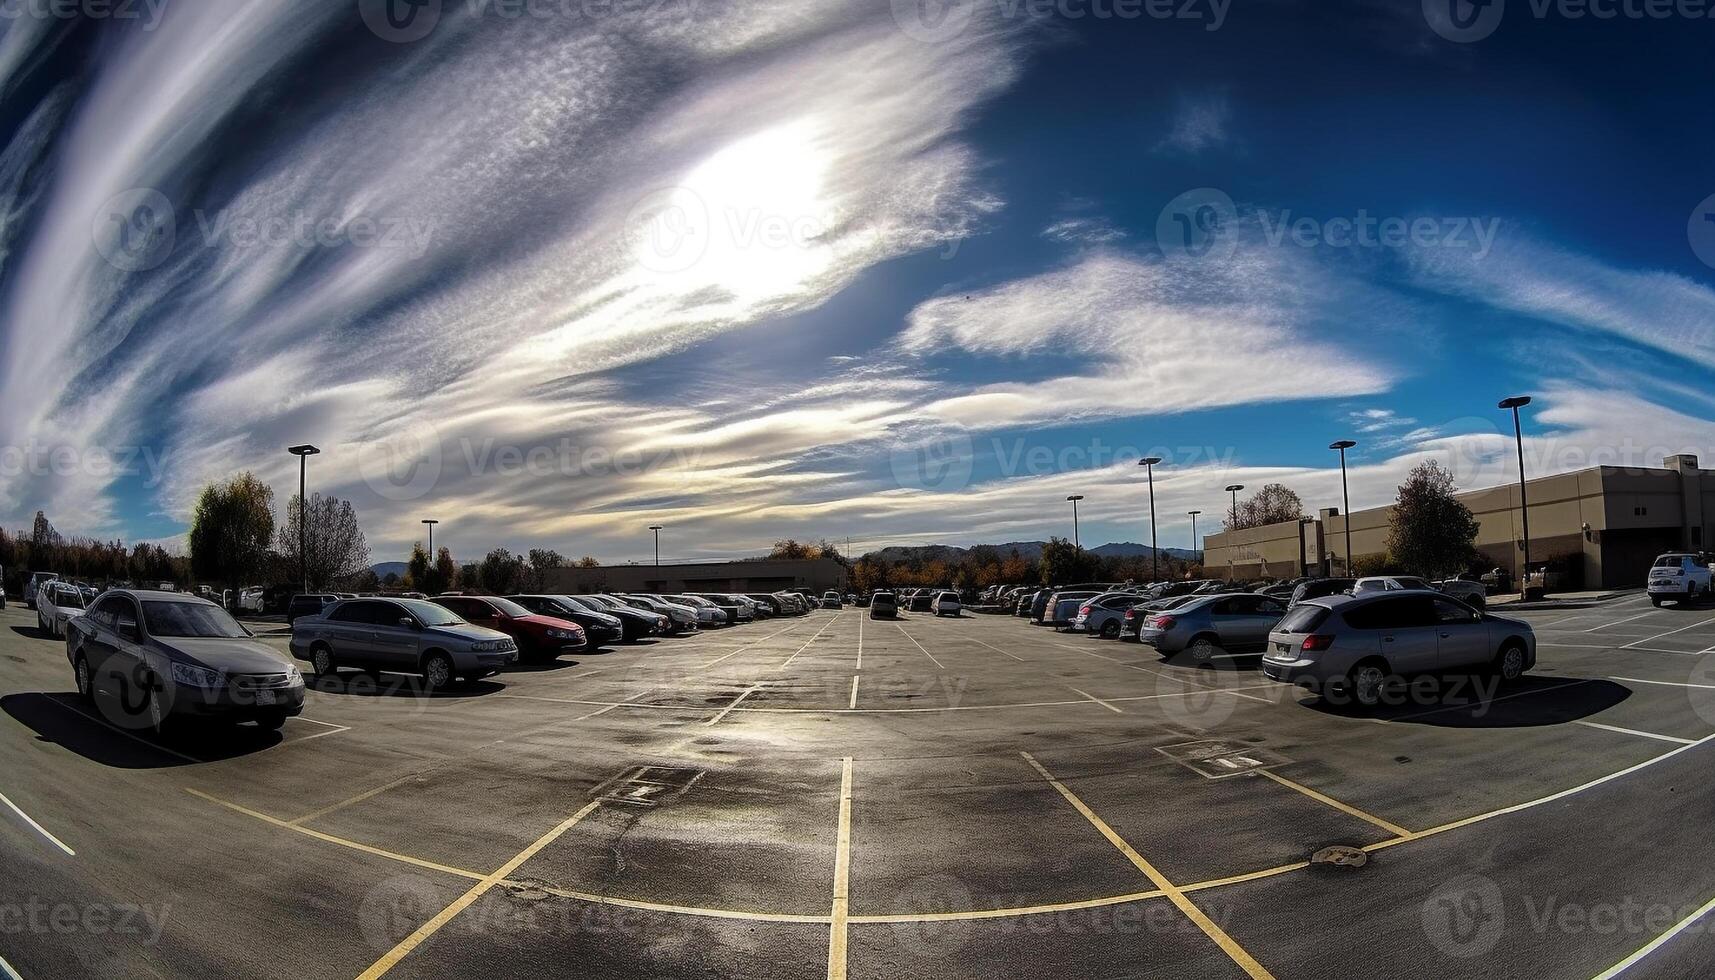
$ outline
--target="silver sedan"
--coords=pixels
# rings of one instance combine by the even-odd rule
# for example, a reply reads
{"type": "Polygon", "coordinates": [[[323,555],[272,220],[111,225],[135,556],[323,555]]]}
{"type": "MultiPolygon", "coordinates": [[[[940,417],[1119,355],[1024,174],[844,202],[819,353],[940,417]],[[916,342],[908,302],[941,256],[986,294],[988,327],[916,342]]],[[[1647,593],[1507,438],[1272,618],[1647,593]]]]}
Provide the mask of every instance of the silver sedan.
{"type": "Polygon", "coordinates": [[[1271,631],[1288,609],[1284,600],[1256,593],[1237,593],[1196,597],[1169,611],[1156,613],[1143,620],[1139,630],[1139,640],[1166,655],[1187,651],[1199,662],[1226,656],[1255,654],[1263,650],[1271,631]]]}

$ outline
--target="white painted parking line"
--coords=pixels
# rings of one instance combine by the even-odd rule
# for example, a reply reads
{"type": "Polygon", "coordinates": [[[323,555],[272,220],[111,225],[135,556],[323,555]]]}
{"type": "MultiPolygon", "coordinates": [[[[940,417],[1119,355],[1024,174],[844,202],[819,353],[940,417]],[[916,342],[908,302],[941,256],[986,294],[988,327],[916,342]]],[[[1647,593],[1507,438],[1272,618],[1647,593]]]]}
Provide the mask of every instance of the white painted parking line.
{"type": "Polygon", "coordinates": [[[1077,688],[1068,686],[1069,689],[1091,701],[1100,705],[1115,713],[1124,714],[1123,710],[1110,703],[1077,688]]]}
{"type": "Polygon", "coordinates": [[[68,856],[75,856],[75,852],[62,841],[27,814],[3,794],[0,794],[0,802],[10,809],[38,833],[68,856]]]}
{"type": "Polygon", "coordinates": [[[173,756],[193,764],[203,764],[203,760],[143,738],[132,732],[126,731],[98,716],[91,715],[56,698],[50,698],[49,701],[78,716],[101,725],[118,734],[137,743],[160,752],[173,756]]]}
{"type": "Polygon", "coordinates": [[[1715,618],[1700,621],[1669,631],[1640,639],[1634,643],[1627,644],[1621,649],[1640,645],[1663,637],[1678,634],[1698,627],[1715,623],[1715,618]]]}
{"type": "Polygon", "coordinates": [[[896,627],[927,657],[939,668],[944,670],[945,668],[943,664],[931,654],[904,629],[902,625],[895,623],[896,627]]]}
{"type": "Polygon", "coordinates": [[[860,675],[854,674],[852,680],[849,703],[849,710],[856,709],[860,675]]]}
{"type": "Polygon", "coordinates": [[[1653,614],[1657,611],[1653,609],[1632,616],[1588,628],[1581,632],[1592,632],[1646,617],[1653,614]]]}
{"type": "Polygon", "coordinates": [[[1694,651],[1676,650],[1665,648],[1646,647],[1627,645],[1618,647],[1605,644],[1578,644],[1547,641],[1538,641],[1539,648],[1546,647],[1602,650],[1616,652],[1623,651],[1629,653],[1639,652],[1669,654],[1679,656],[1697,656],[1700,652],[1694,651]]]}
{"type": "Polygon", "coordinates": [[[784,670],[789,666],[830,626],[838,619],[837,615],[829,619],[827,623],[813,635],[784,662],[773,669],[784,670]]]}
{"type": "Polygon", "coordinates": [[[1609,679],[1635,683],[1686,688],[1715,690],[1715,685],[1709,684],[1698,684],[1624,677],[1610,675],[1609,679]]]}
{"type": "Polygon", "coordinates": [[[766,684],[762,682],[758,682],[740,694],[736,699],[726,706],[710,720],[705,723],[708,727],[717,724],[736,708],[741,702],[761,688],[766,684]]]}
{"type": "Polygon", "coordinates": [[[1661,734],[1625,728],[1594,722],[1580,720],[1573,723],[1588,727],[1623,734],[1637,736],[1684,745],[1694,744],[1694,740],[1661,734]]]}
{"type": "Polygon", "coordinates": [[[1275,703],[1267,699],[1241,693],[1236,693],[1231,689],[1226,689],[1205,684],[1169,673],[1125,662],[1111,657],[1085,650],[1066,644],[1055,643],[1050,645],[1058,646],[1104,660],[1125,668],[1136,670],[1172,680],[1209,691],[1218,691],[1222,693],[1230,693],[1234,696],[1264,703],[1275,703]]]}
{"type": "Polygon", "coordinates": [[[1676,936],[1715,908],[1715,898],[1713,898],[1652,941],[1606,971],[1598,975],[1594,980],[1612,980],[1676,936]]]}
{"type": "MultiPolygon", "coordinates": [[[[864,626],[867,616],[860,616],[857,646],[856,664],[855,669],[861,672],[862,668],[864,635],[864,626]]],[[[854,690],[855,692],[856,680],[854,677],[854,690]]]]}
{"type": "Polygon", "coordinates": [[[831,980],[843,980],[847,975],[847,948],[848,938],[852,795],[852,758],[846,756],[843,760],[836,840],[835,872],[830,917],[830,938],[827,976],[831,980]]]}
{"type": "Polygon", "coordinates": [[[10,980],[22,980],[20,974],[2,957],[0,957],[0,973],[10,980]]]}
{"type": "Polygon", "coordinates": [[[766,641],[795,629],[804,623],[798,623],[740,647],[714,660],[701,665],[704,669],[715,666],[736,655],[757,646],[766,641]]]}
{"type": "Polygon", "coordinates": [[[1010,653],[975,637],[965,637],[972,641],[989,648],[1020,663],[1025,663],[1029,661],[1010,653]]]}

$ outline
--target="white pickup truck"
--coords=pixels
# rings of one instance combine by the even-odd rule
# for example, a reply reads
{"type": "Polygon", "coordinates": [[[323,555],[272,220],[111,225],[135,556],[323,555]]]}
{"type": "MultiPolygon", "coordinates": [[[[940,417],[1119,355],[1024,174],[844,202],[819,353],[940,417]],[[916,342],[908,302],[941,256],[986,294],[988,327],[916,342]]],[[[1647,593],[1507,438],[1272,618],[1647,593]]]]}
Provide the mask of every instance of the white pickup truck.
{"type": "Polygon", "coordinates": [[[1708,595],[1712,588],[1712,571],[1709,559],[1706,555],[1688,553],[1668,553],[1657,557],[1649,571],[1647,591],[1652,604],[1659,607],[1664,600],[1673,599],[1687,604],[1699,595],[1708,595]]]}

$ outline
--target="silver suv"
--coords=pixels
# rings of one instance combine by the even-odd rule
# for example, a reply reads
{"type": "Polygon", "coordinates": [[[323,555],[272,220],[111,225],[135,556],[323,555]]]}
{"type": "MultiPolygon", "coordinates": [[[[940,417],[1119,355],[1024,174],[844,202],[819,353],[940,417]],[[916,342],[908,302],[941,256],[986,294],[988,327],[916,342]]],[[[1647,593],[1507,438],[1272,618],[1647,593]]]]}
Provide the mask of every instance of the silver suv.
{"type": "Polygon", "coordinates": [[[1332,595],[1295,605],[1270,634],[1262,665],[1264,676],[1327,694],[1346,695],[1361,708],[1378,706],[1390,686],[1402,676],[1487,669],[1504,682],[1513,682],[1536,663],[1537,641],[1530,624],[1485,613],[1435,591],[1394,591],[1354,597],[1332,595]]]}
{"type": "Polygon", "coordinates": [[[517,643],[505,633],[471,624],[443,606],[423,600],[375,598],[359,598],[336,601],[319,612],[293,620],[290,650],[295,658],[310,661],[316,676],[333,676],[342,666],[423,676],[429,691],[444,689],[461,677],[468,683],[494,674],[519,659],[517,643]]]}

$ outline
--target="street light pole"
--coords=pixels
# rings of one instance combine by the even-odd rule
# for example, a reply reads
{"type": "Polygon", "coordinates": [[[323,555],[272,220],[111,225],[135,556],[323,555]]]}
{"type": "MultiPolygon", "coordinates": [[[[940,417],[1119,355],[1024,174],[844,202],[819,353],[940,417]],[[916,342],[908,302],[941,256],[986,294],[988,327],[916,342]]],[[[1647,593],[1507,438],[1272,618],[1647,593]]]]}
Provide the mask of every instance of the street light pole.
{"type": "Polygon", "coordinates": [[[302,582],[302,590],[307,593],[309,589],[307,558],[307,507],[306,484],[307,457],[321,453],[319,449],[313,445],[305,444],[288,448],[289,453],[299,457],[300,461],[300,508],[299,512],[300,524],[300,567],[302,582]]]}
{"type": "Polygon", "coordinates": [[[1352,557],[1351,532],[1350,524],[1351,516],[1347,483],[1346,450],[1356,445],[1354,440],[1340,440],[1330,444],[1330,449],[1338,450],[1340,455],[1341,474],[1342,480],[1343,522],[1345,542],[1345,550],[1344,569],[1347,575],[1351,575],[1352,557]]]}
{"type": "Polygon", "coordinates": [[[657,524],[655,525],[650,525],[649,528],[654,534],[654,560],[655,566],[659,567],[660,563],[659,546],[659,533],[665,526],[657,524]]]}
{"type": "Polygon", "coordinates": [[[1070,495],[1065,499],[1071,502],[1073,506],[1074,526],[1074,541],[1075,549],[1081,549],[1081,545],[1079,540],[1078,517],[1078,509],[1077,505],[1078,501],[1084,499],[1084,495],[1078,494],[1070,495]]]}
{"type": "Polygon", "coordinates": [[[1245,489],[1244,485],[1240,484],[1232,484],[1223,488],[1232,495],[1231,529],[1237,530],[1237,506],[1236,495],[1238,491],[1245,489]]]}
{"type": "Polygon", "coordinates": [[[425,519],[420,522],[428,527],[428,554],[432,565],[435,556],[433,540],[434,528],[439,522],[435,519],[425,519]]]}
{"type": "Polygon", "coordinates": [[[1159,581],[1158,563],[1159,559],[1157,544],[1155,501],[1153,490],[1153,465],[1161,463],[1163,458],[1156,456],[1149,456],[1140,460],[1138,464],[1145,467],[1148,476],[1151,532],[1152,582],[1159,581]]]}
{"type": "Polygon", "coordinates": [[[1522,431],[1519,409],[1530,404],[1532,400],[1530,396],[1515,396],[1504,399],[1497,404],[1500,409],[1511,409],[1515,425],[1515,439],[1519,469],[1520,517],[1522,532],[1522,565],[1520,571],[1520,594],[1521,600],[1525,598],[1529,571],[1529,535],[1526,479],[1522,446],[1522,431]]]}
{"type": "Polygon", "coordinates": [[[1197,517],[1203,512],[1199,510],[1192,510],[1187,512],[1191,519],[1192,524],[1193,552],[1198,556],[1199,564],[1201,564],[1202,555],[1196,529],[1197,517]]]}

